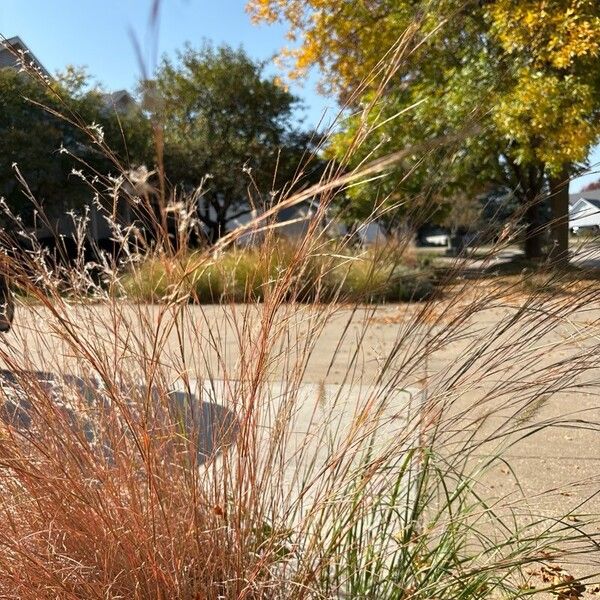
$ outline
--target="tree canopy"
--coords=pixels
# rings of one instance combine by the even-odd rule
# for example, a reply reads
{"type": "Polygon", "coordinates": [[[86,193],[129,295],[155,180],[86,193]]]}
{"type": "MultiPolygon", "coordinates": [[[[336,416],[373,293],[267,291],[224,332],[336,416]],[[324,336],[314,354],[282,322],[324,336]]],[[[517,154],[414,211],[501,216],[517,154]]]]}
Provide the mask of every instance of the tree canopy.
{"type": "Polygon", "coordinates": [[[69,70],[71,85],[64,85],[61,77],[47,86],[34,78],[11,69],[0,69],[0,98],[2,105],[0,116],[0,194],[15,213],[19,214],[26,224],[32,224],[33,206],[25,196],[15,176],[15,166],[21,172],[30,190],[47,215],[60,215],[70,208],[77,208],[89,201],[94,194],[81,178],[74,175],[74,170],[82,171],[89,176],[115,174],[122,168],[144,163],[150,157],[149,128],[142,114],[117,115],[107,107],[99,91],[84,89],[85,76],[74,69],[69,70]],[[84,124],[93,125],[114,152],[113,157],[121,164],[115,165],[83,127],[74,122],[75,115],[84,124]]]}
{"type": "MultiPolygon", "coordinates": [[[[440,185],[448,190],[496,183],[509,186],[528,206],[528,253],[533,256],[541,254],[539,206],[542,198],[551,194],[553,226],[551,243],[563,259],[566,255],[568,216],[568,177],[577,173],[600,134],[600,4],[594,0],[491,0],[484,2],[456,0],[366,0],[362,2],[339,3],[332,0],[250,0],[249,9],[257,20],[287,22],[295,47],[286,53],[293,61],[295,76],[316,64],[324,71],[328,88],[353,107],[364,107],[381,88],[381,77],[376,76],[393,60],[398,60],[398,69],[386,83],[382,100],[367,118],[377,133],[367,141],[364,152],[377,155],[411,142],[428,139],[477,124],[476,133],[466,132],[462,143],[446,150],[442,169],[437,154],[432,160],[420,160],[416,188],[433,187],[432,172],[444,173],[440,185]],[[360,83],[362,92],[354,95],[360,83]]],[[[358,125],[351,122],[335,143],[340,151],[358,125]]],[[[405,163],[388,185],[398,190],[408,167],[405,163]]],[[[354,120],[365,120],[361,113],[354,120]]]]}
{"type": "Polygon", "coordinates": [[[192,190],[203,186],[199,198],[198,215],[214,242],[224,233],[232,220],[250,212],[252,208],[273,200],[282,187],[292,178],[309,143],[309,134],[303,134],[292,124],[298,100],[278,83],[276,78],[264,76],[264,65],[251,59],[243,50],[224,46],[216,48],[206,44],[198,50],[188,47],[177,55],[177,61],[164,58],[153,83],[158,100],[154,105],[155,116],[164,131],[164,164],[166,174],[171,183],[192,190]]]}

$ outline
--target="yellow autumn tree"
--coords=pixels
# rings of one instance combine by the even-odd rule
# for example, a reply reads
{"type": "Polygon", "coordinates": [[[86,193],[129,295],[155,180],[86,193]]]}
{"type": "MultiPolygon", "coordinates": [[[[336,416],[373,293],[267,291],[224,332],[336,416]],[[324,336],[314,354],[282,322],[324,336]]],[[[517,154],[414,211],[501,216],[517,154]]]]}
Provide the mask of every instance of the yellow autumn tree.
{"type": "Polygon", "coordinates": [[[494,112],[494,121],[499,132],[515,141],[516,157],[520,164],[527,164],[533,161],[543,164],[548,183],[552,213],[551,253],[561,263],[568,261],[568,183],[570,176],[574,174],[600,136],[600,4],[595,0],[497,0],[486,7],[491,35],[509,59],[514,59],[517,66],[511,87],[501,94],[494,112]]]}
{"type": "MultiPolygon", "coordinates": [[[[290,61],[292,76],[301,76],[310,66],[318,65],[324,74],[324,87],[344,101],[359,106],[378,83],[377,72],[407,30],[414,29],[414,40],[398,73],[385,84],[386,108],[379,115],[386,123],[378,131],[390,129],[389,143],[374,142],[381,152],[393,150],[393,143],[406,144],[466,126],[468,118],[478,121],[478,139],[464,140],[470,155],[462,154],[466,168],[456,166],[460,151],[452,155],[450,179],[456,187],[480,177],[505,180],[526,203],[528,228],[526,251],[531,258],[542,255],[541,199],[548,198],[552,213],[550,253],[558,263],[568,260],[568,179],[580,170],[592,146],[600,139],[600,3],[596,0],[365,0],[345,2],[334,0],[249,0],[248,9],[256,20],[288,23],[290,47],[281,54],[290,61]],[[399,123],[390,116],[416,103],[418,107],[399,123]],[[476,168],[479,160],[485,168],[476,168]]],[[[335,142],[340,151],[345,141],[343,132],[335,142]]]]}

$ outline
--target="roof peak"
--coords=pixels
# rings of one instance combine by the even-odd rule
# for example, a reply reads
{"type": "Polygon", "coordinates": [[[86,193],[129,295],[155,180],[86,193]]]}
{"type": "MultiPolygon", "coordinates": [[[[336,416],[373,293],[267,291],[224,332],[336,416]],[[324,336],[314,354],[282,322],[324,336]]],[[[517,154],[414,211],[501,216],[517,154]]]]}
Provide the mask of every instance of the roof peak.
{"type": "Polygon", "coordinates": [[[0,35],[0,49],[4,49],[16,55],[22,54],[27,56],[29,60],[45,77],[52,78],[51,74],[49,72],[22,39],[20,36],[13,36],[9,38],[0,35]]]}
{"type": "Polygon", "coordinates": [[[586,191],[582,191],[572,194],[569,195],[577,198],[581,198],[590,200],[591,199],[596,200],[600,200],[600,190],[590,190],[586,191]]]}

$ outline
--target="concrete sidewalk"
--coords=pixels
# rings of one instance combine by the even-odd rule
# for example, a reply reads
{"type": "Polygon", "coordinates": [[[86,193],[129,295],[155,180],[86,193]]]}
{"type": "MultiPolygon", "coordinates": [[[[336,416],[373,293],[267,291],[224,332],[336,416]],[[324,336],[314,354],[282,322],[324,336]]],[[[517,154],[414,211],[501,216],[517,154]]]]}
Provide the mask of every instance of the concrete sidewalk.
{"type": "MultiPolygon", "coordinates": [[[[562,514],[600,513],[600,495],[582,507],[581,502],[600,491],[600,371],[597,367],[598,356],[589,356],[591,368],[574,375],[573,384],[541,401],[530,414],[511,415],[508,399],[497,391],[523,382],[542,381],[553,370],[598,347],[600,336],[600,293],[579,310],[529,340],[526,348],[538,358],[520,362],[518,356],[508,357],[496,376],[492,373],[458,387],[460,397],[454,398],[452,411],[462,415],[465,425],[489,411],[482,435],[509,419],[543,423],[570,416],[573,427],[540,429],[506,450],[504,456],[511,467],[499,464],[481,482],[487,498],[524,498],[535,513],[562,514]]],[[[424,364],[417,359],[421,345],[443,332],[454,310],[461,309],[449,298],[428,314],[422,314],[423,305],[394,305],[364,308],[356,312],[338,306],[320,327],[316,324],[328,307],[303,306],[283,308],[274,325],[280,332],[270,367],[272,381],[289,379],[293,364],[307,343],[314,345],[301,380],[315,385],[348,383],[349,365],[352,381],[375,382],[388,360],[388,374],[397,372],[405,386],[437,386],[458,374],[474,343],[483,344],[496,339],[520,308],[514,302],[496,303],[462,324],[465,332],[471,327],[471,336],[461,337],[461,328],[452,343],[440,343],[424,364]]],[[[132,365],[132,369],[143,368],[144,355],[157,337],[164,337],[163,367],[175,381],[184,365],[191,378],[238,376],[254,356],[263,308],[259,306],[187,306],[177,327],[165,328],[158,306],[124,306],[117,317],[105,307],[94,305],[69,307],[68,316],[71,326],[90,339],[94,353],[115,366],[132,365]],[[249,331],[241,333],[239,323],[246,321],[249,331]],[[240,348],[245,348],[246,355],[241,357],[240,348]]],[[[81,365],[76,345],[67,343],[56,332],[57,322],[41,308],[19,306],[14,328],[4,339],[4,351],[17,362],[31,368],[76,372],[81,365]]],[[[531,334],[518,326],[511,331],[515,342],[531,334]]],[[[454,427],[460,431],[461,421],[452,421],[454,427]]]]}

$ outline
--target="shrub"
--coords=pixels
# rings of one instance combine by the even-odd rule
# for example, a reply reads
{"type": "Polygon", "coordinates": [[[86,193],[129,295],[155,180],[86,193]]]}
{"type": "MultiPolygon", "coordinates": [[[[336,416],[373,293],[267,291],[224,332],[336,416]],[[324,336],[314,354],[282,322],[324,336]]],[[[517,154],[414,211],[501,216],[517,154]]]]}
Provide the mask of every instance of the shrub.
{"type": "Polygon", "coordinates": [[[228,250],[208,260],[192,255],[187,258],[155,258],[146,260],[141,268],[137,267],[123,277],[123,286],[126,294],[134,300],[156,302],[169,298],[173,293],[189,295],[191,301],[201,303],[262,301],[276,280],[288,271],[291,289],[296,290],[292,295],[305,300],[357,302],[420,301],[430,297],[434,289],[431,269],[403,264],[403,257],[390,252],[370,251],[353,253],[341,250],[332,245],[322,248],[298,267],[291,264],[298,249],[288,243],[275,243],[256,248],[228,250]]]}

